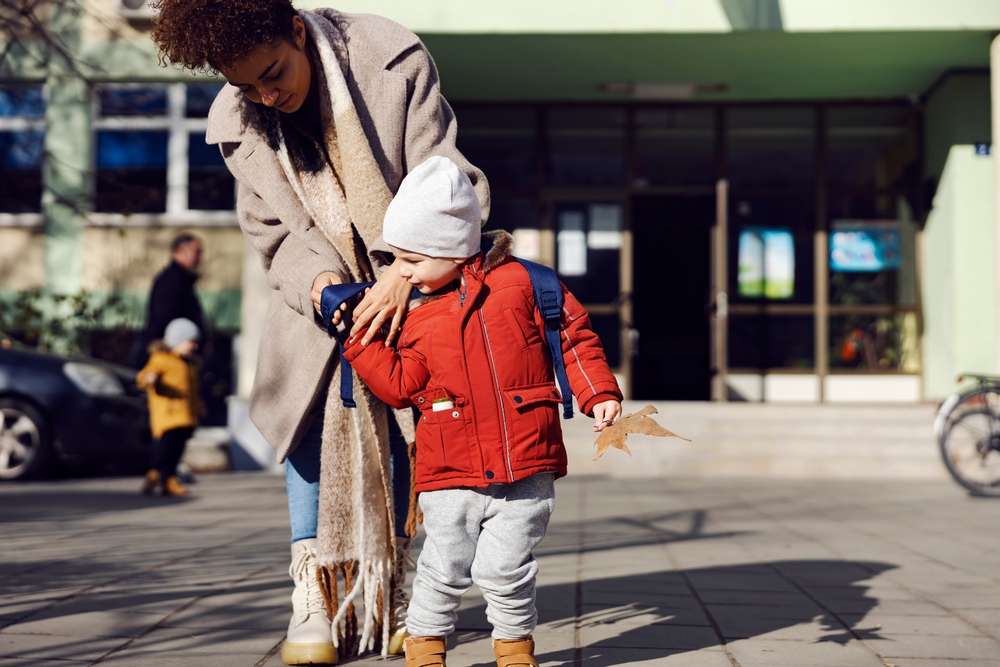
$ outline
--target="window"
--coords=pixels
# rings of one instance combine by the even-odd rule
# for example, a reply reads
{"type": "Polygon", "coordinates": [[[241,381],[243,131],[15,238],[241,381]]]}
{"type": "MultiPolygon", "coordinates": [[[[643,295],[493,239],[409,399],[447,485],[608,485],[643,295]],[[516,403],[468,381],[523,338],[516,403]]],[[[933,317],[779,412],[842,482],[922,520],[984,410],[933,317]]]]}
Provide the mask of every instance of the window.
{"type": "Polygon", "coordinates": [[[826,154],[828,183],[831,189],[854,188],[871,188],[916,187],[918,180],[917,118],[912,108],[904,106],[831,107],[827,112],[827,145],[826,154]]]}
{"type": "Polygon", "coordinates": [[[815,185],[815,114],[813,109],[806,107],[734,107],[726,110],[727,156],[728,178],[733,189],[752,188],[795,188],[812,189],[815,185]]]}
{"type": "Polygon", "coordinates": [[[638,188],[663,186],[670,187],[714,187],[716,182],[715,153],[715,111],[710,108],[665,107],[661,108],[640,108],[635,111],[635,149],[636,170],[634,186],[638,188]]]}
{"type": "Polygon", "coordinates": [[[0,89],[0,213],[39,213],[41,209],[43,159],[44,155],[45,101],[42,86],[0,89]]]}
{"type": "Polygon", "coordinates": [[[620,186],[625,184],[626,172],[626,109],[614,107],[554,107],[546,111],[547,144],[547,184],[554,186],[620,186]]]}
{"type": "Polygon", "coordinates": [[[556,236],[556,267],[560,278],[570,291],[584,304],[605,304],[613,302],[620,293],[620,253],[623,243],[623,207],[616,203],[557,203],[556,208],[557,231],[556,236]]]}
{"type": "Polygon", "coordinates": [[[458,108],[456,112],[459,124],[458,147],[469,160],[487,174],[491,188],[533,188],[537,186],[538,176],[538,161],[537,114],[534,108],[517,106],[469,106],[458,108]]]}
{"type": "Polygon", "coordinates": [[[215,83],[157,86],[145,85],[119,85],[98,87],[95,97],[95,151],[96,157],[94,210],[99,213],[185,215],[191,212],[231,211],[235,204],[235,183],[224,163],[217,147],[204,144],[208,111],[222,85],[215,83]]]}

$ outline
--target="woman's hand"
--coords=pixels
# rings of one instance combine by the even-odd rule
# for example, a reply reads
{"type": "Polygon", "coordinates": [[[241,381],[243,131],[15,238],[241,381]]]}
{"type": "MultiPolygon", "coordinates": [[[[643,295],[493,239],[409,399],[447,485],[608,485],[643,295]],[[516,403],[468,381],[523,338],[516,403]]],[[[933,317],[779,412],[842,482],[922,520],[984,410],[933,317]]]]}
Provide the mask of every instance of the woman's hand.
{"type": "Polygon", "coordinates": [[[394,340],[407,309],[412,286],[398,272],[398,258],[379,278],[375,285],[368,291],[353,312],[354,324],[350,333],[352,337],[358,335],[363,328],[369,327],[368,331],[360,341],[363,346],[368,344],[387,319],[391,317],[390,328],[385,340],[386,347],[390,346],[394,340]]]}
{"type": "Polygon", "coordinates": [[[596,433],[602,431],[608,426],[613,425],[622,414],[622,408],[620,403],[614,399],[597,404],[593,409],[595,423],[593,428],[596,433]]]}
{"type": "MultiPolygon", "coordinates": [[[[330,272],[323,272],[316,277],[312,286],[310,296],[317,314],[322,315],[321,310],[321,300],[323,289],[328,286],[342,284],[342,280],[336,273],[330,272]]],[[[346,303],[341,305],[340,309],[333,315],[333,325],[335,326],[339,324],[342,318],[342,312],[346,312],[346,303]]]]}

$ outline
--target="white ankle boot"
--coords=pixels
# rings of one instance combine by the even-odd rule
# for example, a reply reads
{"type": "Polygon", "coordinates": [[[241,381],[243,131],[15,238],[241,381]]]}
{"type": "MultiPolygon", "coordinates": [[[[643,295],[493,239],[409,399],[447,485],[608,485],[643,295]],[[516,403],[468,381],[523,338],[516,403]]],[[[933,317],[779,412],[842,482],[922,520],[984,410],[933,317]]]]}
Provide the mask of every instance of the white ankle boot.
{"type": "Polygon", "coordinates": [[[292,594],[293,612],[281,654],[285,665],[337,664],[338,654],[332,642],[331,623],[317,577],[316,554],[316,538],[298,541],[291,545],[292,561],[289,572],[296,586],[292,594]]]}
{"type": "Polygon", "coordinates": [[[406,629],[406,622],[409,599],[404,587],[408,568],[415,569],[415,565],[409,555],[411,537],[396,537],[396,551],[394,565],[394,576],[396,583],[394,602],[394,625],[391,632],[387,653],[393,655],[399,655],[404,653],[404,641],[409,635],[406,629]]]}

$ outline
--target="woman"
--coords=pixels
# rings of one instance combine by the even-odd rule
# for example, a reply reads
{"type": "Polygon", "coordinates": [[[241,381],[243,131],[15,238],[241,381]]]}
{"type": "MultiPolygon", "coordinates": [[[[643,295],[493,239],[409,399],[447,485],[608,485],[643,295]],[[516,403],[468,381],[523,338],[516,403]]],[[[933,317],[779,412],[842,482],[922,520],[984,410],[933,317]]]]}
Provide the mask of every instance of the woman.
{"type": "MultiPolygon", "coordinates": [[[[388,321],[391,341],[406,310],[410,287],[399,275],[380,233],[385,209],[404,175],[432,155],[448,156],[470,176],[488,216],[489,198],[487,180],[455,148],[456,122],[450,107],[440,95],[437,69],[416,35],[385,18],[323,10],[296,13],[289,0],[161,0],[153,36],[163,61],[197,71],[220,72],[228,81],[210,111],[206,141],[218,145],[239,185],[237,208],[241,229],[259,254],[272,290],[251,400],[251,416],[285,465],[293,534],[293,615],[283,653],[285,664],[334,663],[338,656],[330,641],[330,622],[336,623],[341,656],[352,646],[357,627],[350,601],[358,594],[366,602],[359,649],[374,648],[380,627],[383,648],[401,652],[400,620],[380,596],[403,582],[406,539],[402,530],[409,497],[409,473],[395,474],[395,486],[390,482],[387,408],[358,384],[355,388],[356,409],[345,409],[340,400],[337,342],[326,333],[316,312],[322,288],[340,282],[379,280],[354,311],[354,333],[370,323],[372,332],[388,321]],[[338,605],[337,574],[344,580],[347,597],[338,605]]],[[[404,440],[413,443],[414,424],[409,411],[395,413],[394,463],[406,459],[404,440]]]]}

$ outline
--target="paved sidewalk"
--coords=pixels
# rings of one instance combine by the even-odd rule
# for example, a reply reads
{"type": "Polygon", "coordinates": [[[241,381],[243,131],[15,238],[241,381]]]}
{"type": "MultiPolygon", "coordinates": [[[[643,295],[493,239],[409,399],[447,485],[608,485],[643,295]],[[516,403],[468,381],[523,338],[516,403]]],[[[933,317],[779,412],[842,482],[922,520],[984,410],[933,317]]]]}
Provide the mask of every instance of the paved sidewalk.
{"type": "MultiPolygon", "coordinates": [[[[571,477],[558,482],[557,512],[537,555],[540,562],[538,652],[543,665],[559,667],[793,665],[996,667],[1000,662],[1000,502],[970,498],[948,482],[742,481],[571,477]]],[[[208,667],[280,665],[276,654],[289,614],[287,520],[282,478],[266,474],[204,475],[190,499],[168,500],[138,496],[138,479],[98,479],[0,485],[0,665],[95,665],[208,667]]],[[[493,663],[481,597],[469,592],[449,654],[450,667],[488,666],[493,663]]],[[[384,663],[370,656],[352,663],[367,667],[384,663]]]]}

